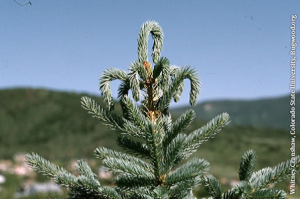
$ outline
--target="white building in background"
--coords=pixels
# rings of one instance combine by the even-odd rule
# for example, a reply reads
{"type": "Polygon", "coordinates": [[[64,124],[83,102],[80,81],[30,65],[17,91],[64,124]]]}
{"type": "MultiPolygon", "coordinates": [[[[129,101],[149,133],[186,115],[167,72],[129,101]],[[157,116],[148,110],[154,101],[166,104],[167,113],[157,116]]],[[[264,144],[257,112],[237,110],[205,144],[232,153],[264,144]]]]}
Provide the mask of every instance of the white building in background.
{"type": "Polygon", "coordinates": [[[29,186],[25,186],[21,188],[21,190],[15,193],[15,198],[19,198],[26,197],[41,193],[46,193],[53,192],[61,194],[63,193],[61,187],[53,182],[47,182],[45,183],[35,183],[29,186]]]}
{"type": "Polygon", "coordinates": [[[2,190],[1,184],[4,184],[6,180],[5,176],[4,176],[0,174],[0,193],[2,190]]]}
{"type": "Polygon", "coordinates": [[[0,184],[3,184],[6,180],[5,176],[4,176],[0,174],[0,184]]]}

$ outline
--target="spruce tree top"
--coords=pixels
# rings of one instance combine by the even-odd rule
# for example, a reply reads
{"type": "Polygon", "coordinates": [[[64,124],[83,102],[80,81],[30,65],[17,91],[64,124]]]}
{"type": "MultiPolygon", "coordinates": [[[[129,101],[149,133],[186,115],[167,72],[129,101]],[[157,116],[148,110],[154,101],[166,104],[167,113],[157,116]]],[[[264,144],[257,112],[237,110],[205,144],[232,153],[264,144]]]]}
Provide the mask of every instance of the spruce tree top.
{"type": "MultiPolygon", "coordinates": [[[[189,67],[180,67],[171,65],[168,59],[164,57],[160,57],[163,41],[163,31],[157,22],[149,21],[142,25],[138,38],[138,60],[130,64],[128,73],[119,69],[111,68],[104,71],[100,78],[100,89],[108,109],[98,106],[96,102],[87,97],[82,98],[82,106],[90,112],[94,117],[98,118],[121,134],[118,140],[118,144],[130,152],[151,160],[151,164],[146,167],[151,168],[149,176],[151,180],[142,183],[156,187],[159,186],[171,186],[175,181],[170,178],[173,169],[183,160],[189,157],[203,141],[211,137],[227,124],[229,119],[228,114],[224,113],[217,117],[205,127],[192,133],[188,136],[182,133],[192,121],[195,116],[194,110],[189,110],[173,123],[170,115],[167,110],[173,98],[176,103],[182,94],[185,79],[190,80],[190,104],[195,106],[200,90],[200,82],[196,70],[189,67]],[[114,103],[110,88],[110,82],[114,80],[119,80],[121,81],[118,91],[118,95],[123,113],[123,117],[118,116],[113,113],[114,103]],[[151,34],[154,41],[152,57],[154,67],[148,59],[148,44],[149,34],[151,34]],[[137,106],[128,95],[131,90],[134,101],[140,101],[141,106],[137,106]],[[143,143],[131,138],[138,138],[143,143]]],[[[197,165],[205,171],[209,165],[205,160],[193,160],[197,165]]],[[[125,182],[131,182],[128,178],[125,182]]],[[[145,170],[140,173],[147,173],[145,170]]],[[[117,179],[116,184],[120,185],[117,179]]],[[[102,153],[97,150],[96,153],[102,153]]],[[[139,176],[141,182],[142,176],[139,176]]]]}
{"type": "Polygon", "coordinates": [[[129,89],[130,91],[131,89],[133,98],[136,101],[141,100],[144,107],[147,108],[148,117],[152,118],[153,120],[167,110],[172,99],[176,102],[178,101],[182,92],[184,85],[184,80],[189,79],[191,84],[190,99],[190,104],[195,106],[200,90],[200,83],[196,71],[188,67],[181,68],[170,64],[169,60],[164,57],[160,57],[163,41],[163,32],[160,26],[156,22],[150,21],[143,24],[138,37],[138,60],[132,63],[129,67],[129,71],[128,73],[122,70],[112,68],[105,70],[100,79],[100,89],[109,110],[113,110],[113,100],[110,89],[110,81],[117,80],[121,81],[118,97],[121,101],[128,96],[129,89]],[[152,59],[154,67],[148,59],[148,40],[150,32],[154,41],[153,48],[152,59]],[[141,97],[141,91],[143,95],[142,100],[141,97]]]}
{"type": "Polygon", "coordinates": [[[189,67],[179,67],[171,65],[168,59],[160,56],[163,42],[163,31],[156,22],[148,21],[142,25],[138,38],[138,60],[131,64],[128,72],[113,68],[105,70],[100,79],[100,88],[107,106],[103,107],[99,105],[93,100],[87,97],[83,97],[81,102],[83,107],[94,117],[101,121],[119,134],[118,143],[127,153],[119,152],[100,147],[95,150],[95,155],[102,160],[102,164],[109,168],[115,175],[113,187],[102,186],[96,176],[85,161],[79,160],[77,166],[79,175],[76,176],[33,153],[26,156],[26,161],[32,168],[49,177],[62,186],[69,189],[68,199],[194,199],[192,189],[197,185],[203,185],[212,199],[235,199],[239,198],[266,199],[282,199],[287,197],[284,190],[268,189],[269,185],[276,183],[291,175],[291,164],[297,173],[300,169],[300,157],[290,160],[271,168],[270,167],[254,172],[254,168],[256,161],[256,155],[251,149],[242,156],[239,172],[240,183],[224,193],[221,192],[220,183],[213,176],[208,174],[209,164],[205,159],[195,158],[184,163],[183,161],[190,157],[204,141],[214,137],[221,129],[229,123],[229,117],[227,113],[223,113],[213,119],[204,126],[188,134],[183,133],[196,116],[193,110],[188,110],[173,122],[168,110],[171,100],[178,101],[184,88],[184,80],[188,79],[190,83],[190,104],[195,106],[200,89],[200,83],[196,71],[189,67]],[[121,81],[118,91],[118,96],[123,112],[122,116],[114,114],[114,103],[110,88],[110,82],[115,80],[121,81]],[[153,66],[148,59],[148,39],[150,33],[154,40],[152,56],[153,66]],[[140,101],[140,107],[135,103],[129,95],[130,91],[135,101],[140,101]]]}

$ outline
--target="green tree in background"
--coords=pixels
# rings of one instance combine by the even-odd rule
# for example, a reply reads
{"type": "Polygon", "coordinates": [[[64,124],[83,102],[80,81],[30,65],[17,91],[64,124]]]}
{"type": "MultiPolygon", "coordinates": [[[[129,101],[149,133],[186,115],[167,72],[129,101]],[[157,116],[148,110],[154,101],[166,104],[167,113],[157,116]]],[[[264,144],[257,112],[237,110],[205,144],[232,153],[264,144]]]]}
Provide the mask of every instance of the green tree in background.
{"type": "Polygon", "coordinates": [[[100,89],[104,97],[106,107],[99,106],[95,101],[87,97],[83,97],[81,102],[83,107],[94,117],[98,119],[118,133],[118,143],[127,153],[118,152],[102,147],[96,148],[95,153],[96,157],[102,159],[102,163],[115,173],[114,187],[102,186],[97,177],[85,161],[79,160],[77,165],[78,177],[53,164],[34,153],[26,155],[26,160],[29,165],[38,172],[51,178],[58,184],[69,190],[68,199],[75,199],[184,199],[191,199],[195,198],[192,191],[195,186],[202,185],[211,197],[209,198],[220,199],[250,198],[257,199],[280,199],[287,198],[287,194],[282,190],[270,189],[269,185],[276,183],[290,176],[293,168],[298,172],[300,168],[300,157],[279,164],[272,168],[268,167],[255,172],[256,155],[251,149],[243,155],[240,165],[239,174],[240,182],[228,191],[222,193],[220,185],[216,178],[208,173],[209,164],[205,159],[196,158],[186,161],[198,148],[204,142],[213,137],[224,127],[229,123],[229,117],[227,113],[218,115],[204,126],[188,134],[183,133],[196,116],[193,110],[188,110],[173,122],[168,110],[171,100],[178,101],[182,93],[186,78],[190,83],[190,104],[195,106],[200,89],[200,83],[196,71],[190,67],[179,67],[171,65],[168,59],[160,56],[163,42],[163,33],[161,28],[156,22],[148,21],[142,25],[138,38],[138,60],[130,65],[129,72],[113,68],[105,70],[100,79],[100,89]],[[114,80],[121,80],[118,95],[123,113],[122,117],[114,113],[114,104],[109,83],[114,80]],[[152,57],[154,67],[148,60],[148,39],[150,32],[154,41],[152,57]],[[128,96],[131,89],[132,98],[128,96]]]}

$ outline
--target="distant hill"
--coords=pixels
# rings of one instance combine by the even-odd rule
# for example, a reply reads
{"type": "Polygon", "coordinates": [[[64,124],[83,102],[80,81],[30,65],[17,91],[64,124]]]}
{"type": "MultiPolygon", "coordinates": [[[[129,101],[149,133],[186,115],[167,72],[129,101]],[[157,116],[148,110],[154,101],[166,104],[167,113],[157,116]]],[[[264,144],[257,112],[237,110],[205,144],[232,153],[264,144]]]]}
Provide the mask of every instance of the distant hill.
{"type": "MultiPolygon", "coordinates": [[[[265,127],[284,129],[289,129],[290,119],[290,96],[283,96],[285,97],[271,98],[262,99],[254,100],[223,100],[209,101],[201,103],[192,108],[195,110],[197,118],[204,121],[208,121],[214,117],[214,116],[223,112],[227,112],[231,117],[231,121],[233,125],[235,125],[265,127]]],[[[173,110],[175,114],[180,114],[184,112],[188,107],[181,107],[173,110]]],[[[300,108],[296,108],[296,115],[300,115],[300,108]]],[[[300,94],[299,91],[296,95],[296,99],[300,99],[300,94]]],[[[300,123],[297,123],[297,127],[299,130],[300,123]]]]}
{"type": "MultiPolygon", "coordinates": [[[[86,112],[80,105],[80,98],[86,94],[69,93],[40,89],[7,89],[0,91],[0,159],[9,159],[17,153],[22,152],[26,153],[33,151],[54,162],[60,162],[61,164],[72,159],[89,158],[95,158],[93,154],[94,149],[99,146],[103,146],[114,149],[120,150],[116,144],[117,133],[111,131],[89,115],[86,112]]],[[[237,172],[240,159],[242,154],[247,150],[251,148],[257,151],[259,158],[257,169],[267,165],[272,166],[290,157],[290,136],[288,131],[265,128],[235,126],[231,124],[214,138],[203,144],[194,156],[207,159],[211,164],[211,172],[218,177],[224,177],[237,178],[237,172]]],[[[187,131],[188,132],[201,127],[204,123],[198,120],[193,122],[191,126],[187,131]]],[[[95,96],[90,96],[94,99],[103,105],[102,98],[95,96]]],[[[116,112],[120,114],[120,107],[116,103],[116,112]]],[[[219,110],[230,112],[232,104],[224,110],[219,110]]],[[[219,111],[210,113],[211,117],[219,111]]],[[[247,105],[245,105],[245,111],[247,111],[247,105]]],[[[232,115],[233,121],[236,115],[232,115]]],[[[201,115],[205,114],[200,110],[201,115]]]]}
{"type": "MultiPolygon", "coordinates": [[[[108,147],[115,147],[115,144],[116,134],[111,132],[108,128],[92,117],[81,107],[80,98],[86,94],[81,94],[61,92],[39,89],[9,89],[0,91],[0,159],[9,158],[17,152],[28,152],[33,151],[43,153],[46,157],[56,159],[70,159],[84,156],[89,157],[93,157],[93,150],[100,145],[108,147]]],[[[96,100],[103,105],[102,101],[99,97],[91,96],[96,100]]],[[[117,105],[116,111],[121,112],[117,105]]]]}

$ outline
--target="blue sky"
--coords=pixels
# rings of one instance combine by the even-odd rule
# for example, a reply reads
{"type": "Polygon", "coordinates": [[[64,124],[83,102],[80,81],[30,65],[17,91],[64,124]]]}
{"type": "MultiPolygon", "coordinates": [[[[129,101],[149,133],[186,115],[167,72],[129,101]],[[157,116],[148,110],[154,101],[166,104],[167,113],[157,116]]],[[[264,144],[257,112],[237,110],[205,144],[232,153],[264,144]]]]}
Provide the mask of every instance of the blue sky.
{"type": "MultiPolygon", "coordinates": [[[[290,63],[290,16],[298,13],[298,27],[300,26],[300,1],[296,0],[282,1],[266,0],[224,1],[219,0],[193,1],[109,1],[91,0],[87,1],[71,0],[60,1],[48,0],[31,0],[33,6],[19,6],[12,0],[2,0],[0,4],[0,88],[21,87],[41,87],[62,90],[100,94],[98,87],[98,80],[104,69],[115,67],[127,70],[130,63],[137,60],[137,37],[141,24],[148,20],[155,20],[161,25],[165,34],[162,56],[168,57],[171,63],[180,66],[190,65],[198,70],[201,78],[202,88],[199,100],[224,99],[251,99],[281,96],[289,93],[290,63]]],[[[189,86],[186,86],[180,104],[188,104],[188,96],[189,86]]],[[[115,96],[118,82],[112,83],[112,89],[115,96]]],[[[28,0],[18,0],[19,3],[26,3],[28,0]]],[[[297,39],[298,44],[300,32],[298,28],[297,39]]],[[[297,83],[297,88],[300,88],[300,79],[297,83]]]]}

